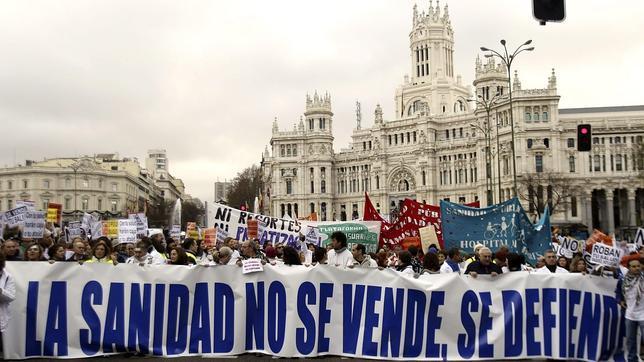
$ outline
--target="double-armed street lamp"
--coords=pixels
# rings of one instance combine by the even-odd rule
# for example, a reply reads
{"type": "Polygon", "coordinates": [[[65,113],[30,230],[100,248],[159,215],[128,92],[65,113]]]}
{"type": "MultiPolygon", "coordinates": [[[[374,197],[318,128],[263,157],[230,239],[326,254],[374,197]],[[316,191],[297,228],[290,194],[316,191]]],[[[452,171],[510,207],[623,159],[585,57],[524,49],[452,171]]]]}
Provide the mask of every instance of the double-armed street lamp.
{"type": "Polygon", "coordinates": [[[535,47],[526,47],[531,44],[532,40],[528,40],[518,47],[513,52],[509,53],[506,46],[506,41],[502,39],[500,42],[503,47],[503,54],[486,47],[480,47],[481,51],[490,52],[484,55],[486,58],[495,57],[499,58],[505,65],[507,69],[509,98],[511,133],[512,143],[511,148],[512,154],[513,176],[513,196],[517,197],[517,177],[516,166],[515,143],[515,137],[513,117],[512,98],[511,69],[512,63],[518,54],[524,51],[533,51],[535,47]]]}

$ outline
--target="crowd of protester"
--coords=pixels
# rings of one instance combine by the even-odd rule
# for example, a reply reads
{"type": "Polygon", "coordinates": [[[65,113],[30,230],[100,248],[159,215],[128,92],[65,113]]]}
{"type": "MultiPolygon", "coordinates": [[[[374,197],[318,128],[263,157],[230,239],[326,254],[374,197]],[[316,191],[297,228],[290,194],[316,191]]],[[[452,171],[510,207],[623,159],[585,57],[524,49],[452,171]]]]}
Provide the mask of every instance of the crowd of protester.
{"type": "MultiPolygon", "coordinates": [[[[18,231],[6,230],[0,253],[0,332],[4,332],[8,318],[8,304],[15,298],[15,286],[11,276],[4,269],[5,261],[45,262],[54,263],[61,262],[118,264],[203,266],[230,265],[242,266],[244,259],[260,259],[262,263],[277,266],[303,265],[309,267],[324,264],[344,268],[364,268],[393,269],[405,276],[418,278],[423,275],[454,273],[466,274],[475,279],[479,275],[489,275],[493,277],[509,272],[526,271],[538,273],[578,273],[619,279],[617,293],[617,299],[626,310],[627,328],[627,338],[631,346],[636,344],[637,331],[644,328],[644,302],[640,302],[644,292],[644,277],[641,270],[641,262],[644,258],[644,247],[624,257],[619,267],[601,267],[591,268],[582,254],[576,254],[569,258],[557,254],[552,250],[546,251],[533,266],[526,262],[525,256],[511,252],[505,245],[493,251],[481,244],[476,244],[473,255],[463,255],[459,249],[440,250],[439,246],[431,245],[425,252],[416,246],[411,246],[404,250],[399,246],[390,247],[384,246],[376,253],[368,253],[364,244],[353,244],[349,250],[346,235],[341,232],[332,233],[330,242],[324,247],[304,243],[303,236],[301,245],[269,244],[262,245],[256,240],[240,241],[230,237],[217,244],[206,246],[203,241],[190,238],[176,240],[159,233],[140,238],[136,243],[122,243],[117,239],[102,237],[91,239],[77,237],[68,242],[63,238],[56,238],[50,230],[46,231],[44,237],[36,240],[22,239],[18,231]]],[[[634,352],[630,348],[628,361],[633,361],[634,352]]]]}

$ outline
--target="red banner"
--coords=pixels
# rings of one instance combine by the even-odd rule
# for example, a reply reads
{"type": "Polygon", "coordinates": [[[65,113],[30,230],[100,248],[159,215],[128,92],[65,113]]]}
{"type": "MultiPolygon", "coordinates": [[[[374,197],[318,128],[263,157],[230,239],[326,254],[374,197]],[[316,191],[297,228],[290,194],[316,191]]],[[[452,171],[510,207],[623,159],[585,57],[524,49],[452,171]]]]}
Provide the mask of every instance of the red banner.
{"type": "MultiPolygon", "coordinates": [[[[381,221],[380,246],[384,244],[393,245],[400,245],[403,240],[407,237],[420,237],[419,228],[433,225],[441,248],[443,248],[442,226],[441,223],[440,206],[425,204],[409,199],[405,199],[397,219],[390,223],[386,222],[377,212],[366,193],[365,196],[365,206],[363,216],[364,221],[381,221]]],[[[480,201],[464,204],[471,207],[480,207],[480,201]]]]}

